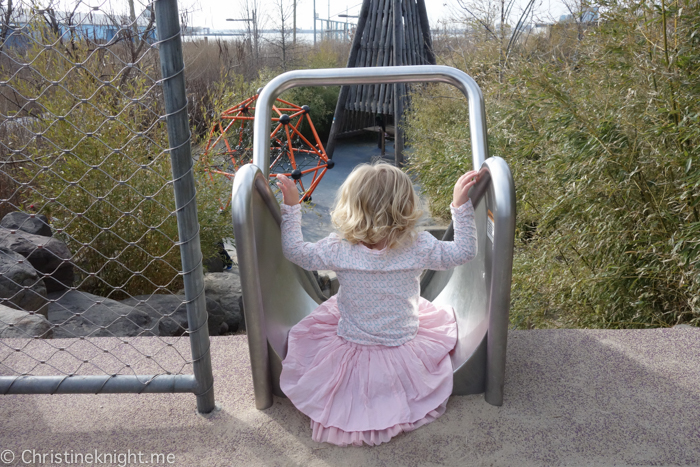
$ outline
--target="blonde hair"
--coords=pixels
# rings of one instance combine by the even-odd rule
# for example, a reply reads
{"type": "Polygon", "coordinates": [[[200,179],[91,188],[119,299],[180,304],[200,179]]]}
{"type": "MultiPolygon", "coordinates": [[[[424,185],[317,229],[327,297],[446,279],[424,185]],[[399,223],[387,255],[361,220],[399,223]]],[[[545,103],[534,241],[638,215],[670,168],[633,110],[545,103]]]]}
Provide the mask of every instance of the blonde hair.
{"type": "Polygon", "coordinates": [[[421,216],[420,201],[413,188],[412,182],[408,175],[392,165],[382,162],[373,164],[362,164],[356,167],[341,186],[336,199],[335,207],[331,213],[331,220],[340,235],[353,244],[362,243],[372,246],[386,239],[386,247],[393,248],[415,238],[415,226],[421,216]]]}

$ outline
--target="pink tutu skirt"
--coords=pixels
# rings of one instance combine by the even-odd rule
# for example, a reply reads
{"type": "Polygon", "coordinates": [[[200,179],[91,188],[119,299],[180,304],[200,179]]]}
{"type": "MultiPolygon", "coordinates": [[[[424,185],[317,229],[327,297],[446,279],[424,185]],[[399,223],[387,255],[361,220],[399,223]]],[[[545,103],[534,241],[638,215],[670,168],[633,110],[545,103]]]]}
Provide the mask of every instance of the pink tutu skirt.
{"type": "Polygon", "coordinates": [[[457,330],[452,307],[436,307],[430,302],[421,298],[419,304],[419,329],[414,339],[400,346],[363,345],[352,343],[337,335],[338,322],[340,317],[336,297],[332,297],[292,328],[289,335],[287,356],[283,362],[280,384],[285,394],[300,411],[310,417],[313,441],[342,445],[374,445],[386,442],[399,433],[411,431],[434,420],[444,413],[446,404],[453,387],[453,370],[449,354],[456,344],[457,330]]]}

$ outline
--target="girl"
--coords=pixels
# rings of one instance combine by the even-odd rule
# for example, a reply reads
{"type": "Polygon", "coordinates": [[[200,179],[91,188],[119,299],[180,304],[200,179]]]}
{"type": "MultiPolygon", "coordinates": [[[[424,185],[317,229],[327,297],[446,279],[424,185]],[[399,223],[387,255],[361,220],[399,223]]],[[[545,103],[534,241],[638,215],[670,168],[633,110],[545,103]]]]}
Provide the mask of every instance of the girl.
{"type": "Polygon", "coordinates": [[[382,444],[400,433],[413,430],[434,420],[444,412],[453,384],[453,371],[449,355],[456,343],[457,331],[452,307],[438,308],[419,296],[422,269],[449,269],[473,259],[476,255],[477,243],[473,207],[467,192],[476,183],[477,171],[471,171],[461,176],[455,186],[451,209],[454,226],[454,242],[437,241],[429,232],[416,233],[415,227],[421,214],[410,178],[397,167],[381,164],[357,166],[341,187],[331,218],[338,232],[316,243],[303,242],[301,228],[301,209],[298,192],[293,182],[283,175],[276,176],[283,195],[282,216],[282,240],[284,256],[306,270],[326,269],[336,271],[340,286],[339,291],[291,329],[280,381],[281,388],[297,408],[311,418],[312,440],[340,445],[382,444]]]}

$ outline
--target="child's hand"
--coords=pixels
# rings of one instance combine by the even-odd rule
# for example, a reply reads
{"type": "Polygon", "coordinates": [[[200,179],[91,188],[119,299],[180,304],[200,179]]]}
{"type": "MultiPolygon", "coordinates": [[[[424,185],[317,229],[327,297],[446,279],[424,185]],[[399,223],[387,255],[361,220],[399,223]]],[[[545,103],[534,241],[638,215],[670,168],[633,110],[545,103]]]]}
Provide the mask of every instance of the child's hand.
{"type": "Polygon", "coordinates": [[[454,187],[453,202],[453,207],[458,207],[464,204],[469,200],[468,191],[478,180],[479,171],[473,170],[462,175],[458,180],[454,187]]]}
{"type": "Polygon", "coordinates": [[[285,205],[293,206],[299,204],[299,194],[295,184],[291,179],[282,174],[279,174],[276,176],[278,181],[277,184],[283,195],[283,201],[285,205]]]}

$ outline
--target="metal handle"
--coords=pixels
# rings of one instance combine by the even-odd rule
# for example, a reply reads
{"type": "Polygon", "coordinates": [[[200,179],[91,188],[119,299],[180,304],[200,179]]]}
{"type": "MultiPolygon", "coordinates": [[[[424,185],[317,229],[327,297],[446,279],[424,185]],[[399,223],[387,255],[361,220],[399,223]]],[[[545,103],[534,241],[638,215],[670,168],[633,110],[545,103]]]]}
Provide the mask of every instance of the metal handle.
{"type": "Polygon", "coordinates": [[[452,67],[436,65],[415,66],[347,68],[329,69],[301,70],[287,72],[276,77],[263,88],[258,97],[254,125],[253,163],[262,170],[265,177],[269,177],[270,151],[269,137],[271,128],[272,104],[281,93],[295,87],[306,86],[406,83],[423,82],[440,82],[454,85],[464,94],[468,101],[473,163],[474,169],[478,169],[488,157],[487,136],[483,96],[479,87],[469,75],[452,67]]]}

